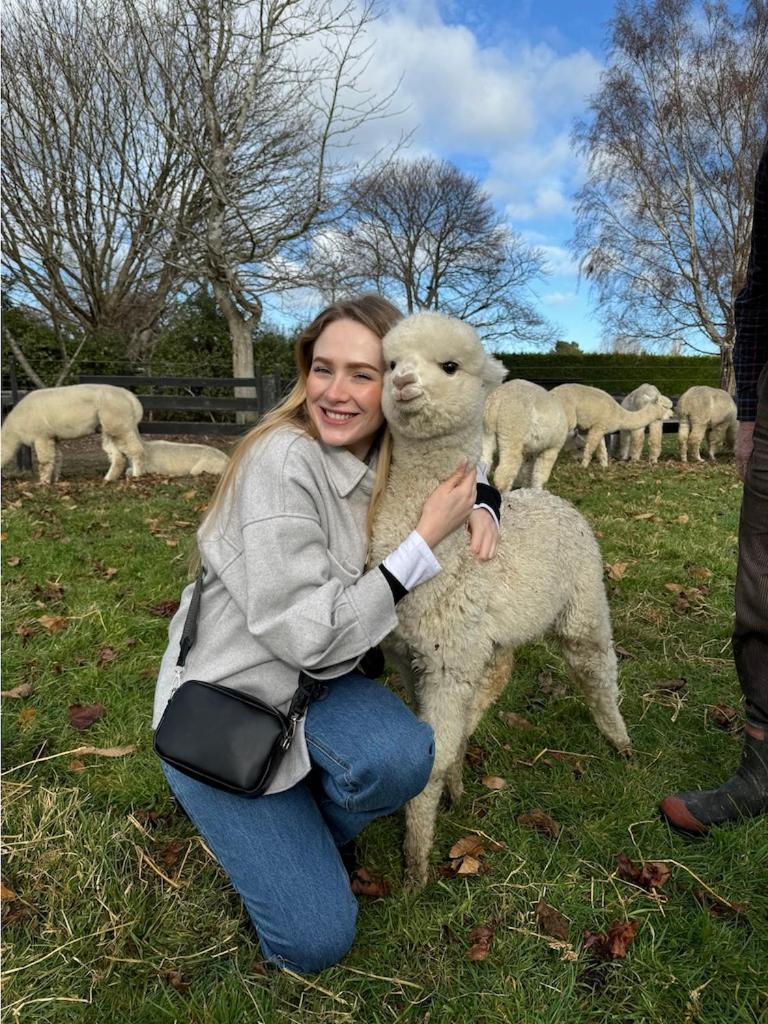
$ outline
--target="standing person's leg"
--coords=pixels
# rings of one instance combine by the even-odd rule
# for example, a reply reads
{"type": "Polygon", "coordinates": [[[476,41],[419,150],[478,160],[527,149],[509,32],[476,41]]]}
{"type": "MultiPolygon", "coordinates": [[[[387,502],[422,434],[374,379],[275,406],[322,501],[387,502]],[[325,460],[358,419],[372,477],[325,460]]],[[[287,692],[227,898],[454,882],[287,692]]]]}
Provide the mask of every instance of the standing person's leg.
{"type": "Polygon", "coordinates": [[[717,789],[682,793],[667,797],[660,805],[661,812],[673,827],[695,834],[705,833],[710,826],[768,813],[768,366],[760,374],[759,401],[754,433],[754,447],[746,474],[739,529],[739,555],[736,578],[735,601],[736,618],[733,639],[734,660],[745,700],[746,722],[741,763],[735,774],[717,789]]]}
{"type": "Polygon", "coordinates": [[[332,836],[305,781],[281,793],[254,798],[243,797],[221,791],[197,781],[163,763],[163,769],[171,789],[211,849],[243,901],[258,934],[264,959],[303,973],[316,972],[341,960],[354,941],[357,904],[332,836]]]}

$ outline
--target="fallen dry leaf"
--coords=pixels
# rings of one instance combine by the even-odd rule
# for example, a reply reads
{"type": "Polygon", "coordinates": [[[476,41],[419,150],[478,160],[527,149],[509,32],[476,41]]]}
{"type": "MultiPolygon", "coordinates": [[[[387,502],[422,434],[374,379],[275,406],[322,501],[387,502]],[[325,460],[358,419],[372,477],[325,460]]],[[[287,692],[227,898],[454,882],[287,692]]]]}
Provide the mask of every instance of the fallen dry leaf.
{"type": "Polygon", "coordinates": [[[629,659],[634,659],[635,655],[632,654],[621,645],[617,644],[614,644],[614,649],[617,656],[622,658],[629,659]]]}
{"type": "Polygon", "coordinates": [[[646,861],[634,862],[623,853],[620,853],[617,858],[618,872],[619,877],[636,885],[650,892],[654,891],[662,887],[670,877],[670,871],[666,864],[654,861],[646,861]]]}
{"type": "Polygon", "coordinates": [[[57,633],[67,628],[69,624],[69,617],[58,615],[44,615],[37,620],[45,629],[52,633],[57,633]]]}
{"type": "Polygon", "coordinates": [[[27,624],[20,624],[15,630],[16,635],[20,636],[22,640],[22,644],[26,644],[27,640],[33,635],[33,629],[27,624]]]}
{"type": "Polygon", "coordinates": [[[33,721],[36,716],[36,708],[25,708],[18,713],[17,720],[20,727],[25,728],[33,721]]]}
{"type": "Polygon", "coordinates": [[[474,767],[482,767],[487,759],[487,751],[483,748],[476,745],[466,747],[465,759],[474,767]]]}
{"type": "Polygon", "coordinates": [[[689,522],[689,515],[684,513],[677,516],[676,523],[683,525],[689,522]]]}
{"type": "Polygon", "coordinates": [[[484,786],[492,790],[502,790],[506,785],[506,781],[504,778],[496,776],[484,776],[481,781],[484,786]]]}
{"type": "Polygon", "coordinates": [[[486,958],[496,930],[487,926],[479,926],[472,929],[468,935],[473,944],[467,951],[466,955],[469,960],[474,961],[480,961],[486,958]]]}
{"type": "Polygon", "coordinates": [[[527,731],[533,730],[534,726],[524,717],[513,712],[503,712],[498,716],[503,722],[512,728],[527,731]]]}
{"type": "Polygon", "coordinates": [[[630,920],[613,922],[606,933],[593,933],[587,930],[583,934],[584,940],[583,949],[590,952],[597,960],[613,960],[622,958],[626,955],[627,949],[633,940],[640,925],[640,919],[630,919],[630,920]]]}
{"type": "Polygon", "coordinates": [[[632,518],[635,520],[645,520],[650,519],[656,515],[656,513],[652,511],[650,512],[646,512],[634,515],[632,518]]]}
{"type": "Polygon", "coordinates": [[[485,851],[485,847],[477,835],[467,835],[456,842],[449,851],[449,858],[454,859],[460,858],[466,856],[480,856],[485,851]]]}
{"type": "Polygon", "coordinates": [[[34,692],[32,684],[28,683],[23,683],[18,686],[11,689],[0,692],[0,697],[16,699],[24,698],[30,696],[34,692]]]}
{"type": "Polygon", "coordinates": [[[70,771],[77,773],[85,771],[85,766],[83,762],[78,760],[74,760],[69,763],[68,767],[70,771]]]}
{"type": "Polygon", "coordinates": [[[690,575],[700,579],[706,579],[711,578],[714,574],[712,570],[704,567],[692,567],[688,569],[690,575]]]}
{"type": "Polygon", "coordinates": [[[479,858],[468,855],[461,858],[456,869],[456,874],[461,875],[475,875],[480,873],[482,867],[482,863],[479,858]]]}
{"type": "Polygon", "coordinates": [[[14,900],[18,898],[16,893],[11,889],[4,884],[5,883],[0,882],[0,900],[7,901],[14,900]]]}
{"type": "Polygon", "coordinates": [[[110,663],[115,660],[118,656],[116,651],[109,647],[100,649],[97,661],[102,665],[110,663]]]}
{"type": "Polygon", "coordinates": [[[8,566],[12,567],[16,567],[21,564],[22,560],[20,556],[11,556],[7,561],[8,566]]]}
{"type": "Polygon", "coordinates": [[[746,909],[745,905],[726,901],[721,898],[716,898],[704,890],[695,890],[693,894],[698,903],[714,917],[719,918],[730,918],[746,920],[746,909]]]}
{"type": "Polygon", "coordinates": [[[69,706],[68,710],[69,724],[78,731],[82,731],[90,727],[106,714],[106,708],[101,704],[93,704],[83,705],[77,704],[69,706]]]}
{"type": "Polygon", "coordinates": [[[177,611],[179,606],[179,602],[175,600],[162,601],[156,605],[152,606],[149,610],[152,615],[159,617],[172,617],[177,611]]]}
{"type": "Polygon", "coordinates": [[[189,988],[189,984],[185,979],[181,971],[177,969],[169,970],[165,975],[165,981],[175,990],[182,994],[186,994],[189,988]]]}
{"type": "Polygon", "coordinates": [[[517,822],[524,827],[535,830],[552,838],[557,838],[560,834],[562,827],[555,819],[541,809],[536,809],[517,816],[517,822]]]}
{"type": "Polygon", "coordinates": [[[608,563],[605,567],[606,571],[610,579],[617,580],[621,580],[624,576],[628,567],[628,563],[616,563],[612,565],[608,563]]]}
{"type": "Polygon", "coordinates": [[[351,874],[351,888],[353,893],[357,895],[361,895],[372,898],[379,898],[388,896],[390,891],[389,885],[383,877],[370,874],[367,869],[363,867],[359,867],[351,874]]]}
{"type": "Polygon", "coordinates": [[[186,840],[176,839],[170,841],[163,847],[158,856],[164,865],[169,868],[173,867],[177,862],[181,853],[187,844],[186,840]]]}
{"type": "Polygon", "coordinates": [[[569,920],[562,914],[543,900],[539,900],[535,909],[537,925],[541,933],[567,942],[570,924],[569,920]]]}
{"type": "Polygon", "coordinates": [[[682,592],[686,589],[683,585],[673,582],[668,582],[664,584],[665,589],[673,593],[678,593],[682,592]]]}
{"type": "Polygon", "coordinates": [[[656,683],[654,688],[657,690],[673,693],[679,692],[687,687],[687,679],[684,677],[677,677],[679,678],[664,680],[656,683]]]}
{"type": "Polygon", "coordinates": [[[708,719],[717,727],[725,731],[732,732],[738,731],[740,726],[739,719],[739,713],[737,709],[726,705],[718,704],[708,709],[707,714],[708,719]]]}

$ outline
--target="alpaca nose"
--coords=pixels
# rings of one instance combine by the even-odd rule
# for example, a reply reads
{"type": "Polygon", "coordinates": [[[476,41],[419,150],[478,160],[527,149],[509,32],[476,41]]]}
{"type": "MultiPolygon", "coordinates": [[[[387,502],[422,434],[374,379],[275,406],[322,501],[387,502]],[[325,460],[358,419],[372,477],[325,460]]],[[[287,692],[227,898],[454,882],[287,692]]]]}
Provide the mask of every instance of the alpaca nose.
{"type": "Polygon", "coordinates": [[[408,385],[417,383],[418,379],[417,375],[414,370],[408,367],[404,367],[393,372],[392,383],[395,388],[400,390],[408,385]]]}

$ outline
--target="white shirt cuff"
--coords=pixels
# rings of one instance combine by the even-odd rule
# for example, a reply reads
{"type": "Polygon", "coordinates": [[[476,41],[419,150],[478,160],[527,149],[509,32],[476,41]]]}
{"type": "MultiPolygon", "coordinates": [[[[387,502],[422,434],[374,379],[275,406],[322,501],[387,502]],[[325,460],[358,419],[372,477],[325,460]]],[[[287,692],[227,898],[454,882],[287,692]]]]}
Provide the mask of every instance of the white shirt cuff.
{"type": "Polygon", "coordinates": [[[435,576],[441,571],[441,567],[430,547],[415,529],[397,548],[384,559],[382,564],[402,585],[405,589],[409,591],[419,584],[427,581],[435,576]]]}

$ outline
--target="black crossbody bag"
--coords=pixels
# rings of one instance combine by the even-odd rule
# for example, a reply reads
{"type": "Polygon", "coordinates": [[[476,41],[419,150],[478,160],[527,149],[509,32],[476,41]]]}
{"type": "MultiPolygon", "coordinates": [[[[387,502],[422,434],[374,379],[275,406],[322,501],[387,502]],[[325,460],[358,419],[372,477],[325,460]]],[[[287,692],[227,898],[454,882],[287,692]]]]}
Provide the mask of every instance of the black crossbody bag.
{"type": "Polygon", "coordinates": [[[180,681],[188,653],[195,641],[203,581],[202,570],[198,575],[182,633],[172,693],[154,735],[153,748],[161,759],[183,773],[214,787],[244,796],[253,797],[261,795],[269,785],[293,739],[297,725],[314,694],[316,682],[300,671],[298,689],[286,714],[253,696],[221,685],[200,680],[180,681]]]}

